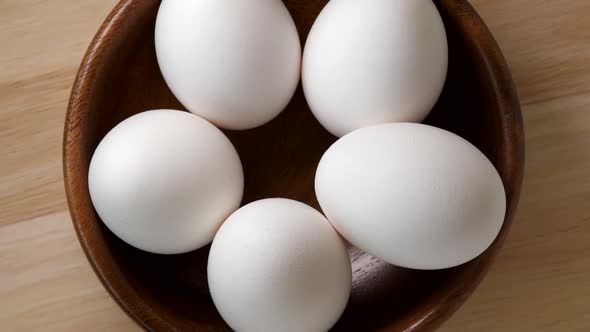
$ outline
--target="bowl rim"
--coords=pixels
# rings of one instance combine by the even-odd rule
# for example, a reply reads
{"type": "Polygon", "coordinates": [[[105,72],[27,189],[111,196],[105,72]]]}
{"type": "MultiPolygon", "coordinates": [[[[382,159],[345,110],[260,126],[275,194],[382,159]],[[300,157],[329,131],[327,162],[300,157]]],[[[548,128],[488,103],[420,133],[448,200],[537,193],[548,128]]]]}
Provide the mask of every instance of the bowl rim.
{"type": "MultiPolygon", "coordinates": [[[[508,173],[503,178],[507,196],[507,206],[504,224],[496,240],[481,256],[466,264],[467,268],[461,268],[449,287],[440,288],[421,305],[424,309],[420,315],[411,317],[410,321],[403,322],[407,327],[403,331],[421,331],[434,329],[439,326],[458,309],[477,287],[487,272],[504,241],[514,218],[522,184],[524,168],[524,129],[522,115],[516,89],[506,62],[497,43],[486,25],[472,6],[465,0],[437,0],[451,11],[458,11],[457,15],[461,15],[460,31],[472,45],[483,62],[483,66],[490,76],[495,78],[490,86],[497,100],[504,101],[498,104],[504,119],[501,126],[504,131],[502,138],[506,143],[507,154],[513,162],[501,165],[508,173]]],[[[101,67],[103,58],[112,35],[142,0],[120,0],[110,12],[95,35],[82,60],[72,88],[65,119],[62,154],[65,191],[72,222],[79,241],[87,259],[98,278],[110,295],[124,312],[143,328],[149,330],[176,330],[174,324],[160,315],[144,302],[138,292],[126,282],[122,272],[113,263],[107,268],[99,262],[106,259],[92,244],[80,222],[85,218],[84,213],[75,208],[81,201],[77,194],[80,183],[75,180],[80,171],[78,166],[80,157],[77,153],[81,150],[79,116],[87,111],[87,99],[97,73],[96,69],[101,67]]]]}

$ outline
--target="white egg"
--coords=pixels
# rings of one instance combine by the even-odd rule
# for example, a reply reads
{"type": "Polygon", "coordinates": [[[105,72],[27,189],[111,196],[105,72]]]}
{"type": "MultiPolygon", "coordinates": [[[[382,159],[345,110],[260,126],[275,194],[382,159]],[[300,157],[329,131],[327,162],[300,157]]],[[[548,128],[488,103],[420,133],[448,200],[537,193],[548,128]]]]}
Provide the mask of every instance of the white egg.
{"type": "Polygon", "coordinates": [[[341,136],[358,128],[387,122],[421,122],[434,106],[442,90],[446,77],[448,61],[448,49],[445,28],[436,7],[431,0],[373,0],[369,1],[347,0],[330,0],[313,25],[306,43],[303,58],[302,80],[305,96],[312,111],[320,123],[334,135],[341,136]]]}
{"type": "Polygon", "coordinates": [[[221,315],[231,328],[241,332],[288,331],[325,332],[337,321],[346,306],[351,290],[352,274],[350,260],[342,240],[323,215],[314,209],[297,201],[276,198],[256,201],[241,208],[228,218],[215,237],[210,251],[208,265],[208,283],[214,303],[221,315]]]}
{"type": "Polygon", "coordinates": [[[93,205],[104,223],[114,234],[132,246],[150,252],[164,254],[177,254],[197,249],[211,242],[215,233],[223,221],[240,206],[243,189],[243,171],[238,155],[231,143],[219,129],[201,118],[186,112],[167,110],[154,110],[137,114],[121,122],[106,135],[97,147],[91,160],[88,177],[90,193],[93,205]]]}
{"type": "Polygon", "coordinates": [[[329,148],[322,158],[316,173],[315,186],[317,197],[324,213],[340,234],[357,247],[394,265],[418,269],[439,269],[452,267],[467,262],[484,252],[497,236],[502,226],[505,214],[505,193],[501,179],[491,162],[474,146],[459,136],[444,130],[426,125],[410,123],[390,123],[359,129],[341,138],[329,148]]]}
{"type": "Polygon", "coordinates": [[[278,115],[289,102],[299,82],[301,55],[300,41],[294,22],[282,1],[276,0],[163,0],[160,6],[156,20],[155,39],[157,59],[164,78],[173,93],[188,110],[203,117],[218,126],[230,129],[247,129],[262,125],[278,115]]]}

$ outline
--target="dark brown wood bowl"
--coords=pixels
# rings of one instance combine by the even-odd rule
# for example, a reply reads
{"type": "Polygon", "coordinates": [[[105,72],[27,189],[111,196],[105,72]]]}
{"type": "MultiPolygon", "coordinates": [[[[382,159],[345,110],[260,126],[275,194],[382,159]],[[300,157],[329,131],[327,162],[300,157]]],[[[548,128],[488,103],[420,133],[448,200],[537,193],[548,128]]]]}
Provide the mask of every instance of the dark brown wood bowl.
{"type": "MultiPolygon", "coordinates": [[[[86,256],[104,286],[125,312],[146,329],[161,331],[229,331],[214,307],[208,291],[206,276],[207,248],[176,256],[155,255],[137,250],[122,242],[105,227],[93,209],[87,183],[87,172],[93,151],[104,135],[120,121],[138,112],[161,108],[184,109],[167,87],[158,68],[154,48],[154,26],[159,0],[122,0],[113,10],[97,33],[82,62],[72,91],[65,124],[63,161],[66,191],[73,223],[86,256]]],[[[477,259],[456,268],[436,271],[417,271],[392,266],[350,247],[354,277],[352,294],[348,307],[333,330],[340,331],[423,331],[435,329],[460,306],[480,282],[500,248],[511,225],[517,204],[522,180],[524,159],[523,127],[518,98],[507,66],[499,48],[486,26],[471,6],[465,0],[436,0],[447,30],[449,42],[449,73],[442,96],[425,122],[451,131],[467,139],[484,152],[498,169],[506,189],[507,211],[503,229],[494,244],[477,259]]],[[[285,112],[266,125],[249,131],[225,131],[239,152],[245,170],[245,190],[243,204],[262,198],[281,197],[296,199],[318,208],[313,185],[316,166],[323,153],[335,140],[313,117],[299,88],[285,112]]],[[[312,24],[327,0],[285,0],[294,18],[303,43],[312,24]]]]}

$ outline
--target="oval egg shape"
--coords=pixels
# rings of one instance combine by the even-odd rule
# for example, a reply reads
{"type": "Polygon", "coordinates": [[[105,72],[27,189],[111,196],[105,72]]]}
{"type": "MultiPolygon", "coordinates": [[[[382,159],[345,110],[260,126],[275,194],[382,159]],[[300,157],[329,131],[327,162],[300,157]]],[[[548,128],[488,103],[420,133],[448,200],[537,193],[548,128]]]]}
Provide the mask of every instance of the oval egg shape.
{"type": "Polygon", "coordinates": [[[106,226],[116,235],[128,244],[145,251],[162,254],[176,254],[195,250],[211,242],[215,233],[226,218],[239,207],[243,192],[244,182],[242,166],[238,154],[229,139],[217,128],[202,118],[187,112],[168,110],[153,110],[140,113],[126,119],[113,128],[100,142],[93,155],[89,166],[88,181],[91,199],[96,211],[106,226]]]}
{"type": "Polygon", "coordinates": [[[361,127],[391,122],[420,122],[428,115],[441,93],[446,78],[448,62],[448,48],[445,27],[438,11],[432,0],[330,0],[316,20],[307,39],[303,56],[302,81],[305,96],[314,115],[327,130],[339,137],[361,127]]]}
{"type": "Polygon", "coordinates": [[[505,214],[506,200],[503,184],[495,168],[483,153],[466,140],[448,131],[427,125],[411,123],[390,123],[359,129],[341,138],[328,149],[320,161],[315,178],[315,189],[318,200],[325,215],[343,237],[359,248],[391,264],[414,269],[441,269],[460,265],[476,257],[488,248],[497,236],[502,226],[505,214]]]}
{"type": "Polygon", "coordinates": [[[301,45],[295,24],[283,2],[276,0],[166,0],[161,2],[156,21],[155,34],[155,46],[158,63],[165,81],[178,100],[190,111],[206,119],[219,127],[236,130],[253,128],[262,125],[277,116],[286,106],[295,92],[300,77],[301,45]]]}
{"type": "Polygon", "coordinates": [[[256,201],[244,206],[232,214],[222,226],[216,235],[210,250],[208,262],[208,284],[214,304],[226,322],[236,331],[252,332],[267,331],[297,332],[301,331],[318,332],[328,331],[336,322],[344,310],[351,292],[352,282],[351,262],[343,241],[323,215],[308,205],[289,199],[272,198],[256,201]]]}

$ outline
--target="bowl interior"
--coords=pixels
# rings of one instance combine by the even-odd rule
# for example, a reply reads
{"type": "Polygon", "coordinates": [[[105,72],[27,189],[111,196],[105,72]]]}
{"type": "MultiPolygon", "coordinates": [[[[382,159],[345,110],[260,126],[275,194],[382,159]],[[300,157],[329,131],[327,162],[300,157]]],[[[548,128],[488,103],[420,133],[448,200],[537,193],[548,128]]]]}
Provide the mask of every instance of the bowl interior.
{"type": "MultiPolygon", "coordinates": [[[[87,188],[87,169],[94,149],[107,132],[125,118],[142,111],[161,108],[184,109],[168,89],[159,71],[154,50],[154,25],[159,1],[123,0],[113,11],[95,38],[82,65],[72,93],[65,131],[64,164],[67,191],[72,217],[82,245],[93,267],[109,292],[126,312],[148,329],[225,331],[229,329],[215,310],[207,288],[206,269],[208,247],[184,255],[166,256],[146,253],[125,244],[106,229],[92,208],[87,188]]],[[[508,206],[507,220],[500,237],[488,251],[473,261],[457,268],[437,271],[417,271],[395,267],[350,247],[354,277],[352,295],[348,307],[333,330],[420,330],[435,327],[458,307],[478,283],[503,239],[516,204],[522,173],[522,129],[517,99],[503,59],[493,39],[473,9],[463,0],[435,0],[443,17],[449,39],[449,73],[441,98],[425,122],[451,131],[467,139],[484,152],[499,170],[507,190],[508,206]]],[[[267,125],[249,131],[225,131],[239,153],[245,172],[245,191],[243,204],[262,198],[281,197],[296,199],[319,209],[313,186],[315,169],[323,153],[335,140],[311,115],[300,87],[283,113],[267,125]]],[[[285,0],[295,20],[303,43],[312,23],[327,0],[285,0]]]]}

